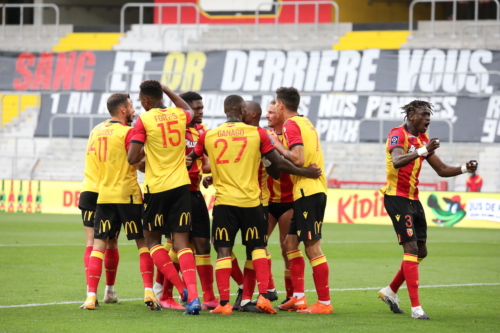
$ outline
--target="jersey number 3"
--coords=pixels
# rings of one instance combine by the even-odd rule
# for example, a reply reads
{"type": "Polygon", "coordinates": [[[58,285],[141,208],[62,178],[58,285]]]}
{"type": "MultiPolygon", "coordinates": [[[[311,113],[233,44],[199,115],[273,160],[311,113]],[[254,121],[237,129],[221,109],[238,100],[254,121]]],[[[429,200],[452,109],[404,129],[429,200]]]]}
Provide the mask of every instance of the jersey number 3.
{"type": "MultiPolygon", "coordinates": [[[[226,139],[219,139],[214,142],[214,148],[218,148],[219,144],[222,144],[222,149],[220,153],[216,159],[216,164],[224,164],[229,163],[229,159],[223,159],[223,157],[228,147],[228,143],[226,139]]],[[[237,156],[233,162],[234,163],[238,163],[240,160],[247,146],[247,137],[233,137],[232,140],[234,142],[242,142],[242,145],[240,150],[237,156]]]]}

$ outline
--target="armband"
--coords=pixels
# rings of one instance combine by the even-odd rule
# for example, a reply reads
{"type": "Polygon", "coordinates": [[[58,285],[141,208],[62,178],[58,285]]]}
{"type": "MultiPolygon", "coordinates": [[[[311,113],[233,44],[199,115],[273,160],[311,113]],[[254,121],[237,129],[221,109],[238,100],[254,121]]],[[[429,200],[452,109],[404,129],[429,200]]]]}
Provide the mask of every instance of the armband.
{"type": "Polygon", "coordinates": [[[272,164],[271,161],[269,161],[266,157],[262,157],[261,160],[262,162],[265,167],[269,167],[272,164]]]}
{"type": "Polygon", "coordinates": [[[424,146],[418,149],[417,150],[418,156],[427,156],[428,152],[427,148],[424,146]]]}
{"type": "Polygon", "coordinates": [[[467,167],[466,165],[462,165],[461,170],[463,174],[468,172],[467,167]]]}

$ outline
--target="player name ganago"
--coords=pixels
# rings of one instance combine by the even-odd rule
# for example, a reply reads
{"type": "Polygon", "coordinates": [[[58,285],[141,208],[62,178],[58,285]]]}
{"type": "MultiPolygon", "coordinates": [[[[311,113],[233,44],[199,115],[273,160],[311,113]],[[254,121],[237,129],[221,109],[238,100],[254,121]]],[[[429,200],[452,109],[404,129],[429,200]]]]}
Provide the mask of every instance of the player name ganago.
{"type": "Polygon", "coordinates": [[[164,113],[166,114],[155,115],[154,118],[156,122],[161,122],[165,121],[176,120],[178,119],[177,114],[173,113],[164,113]]]}
{"type": "Polygon", "coordinates": [[[218,134],[218,137],[229,136],[244,136],[245,132],[244,129],[227,129],[225,130],[219,130],[217,134],[218,134]]]}

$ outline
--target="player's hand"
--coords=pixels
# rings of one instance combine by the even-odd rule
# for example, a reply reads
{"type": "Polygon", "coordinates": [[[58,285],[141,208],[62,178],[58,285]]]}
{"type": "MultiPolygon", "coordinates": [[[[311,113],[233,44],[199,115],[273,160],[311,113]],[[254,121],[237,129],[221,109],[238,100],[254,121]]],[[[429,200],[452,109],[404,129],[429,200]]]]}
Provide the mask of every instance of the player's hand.
{"type": "Polygon", "coordinates": [[[476,171],[478,166],[478,162],[476,160],[472,160],[466,163],[467,170],[468,172],[472,172],[476,171]]]}
{"type": "Polygon", "coordinates": [[[188,168],[192,165],[193,161],[191,157],[187,156],[185,157],[186,165],[188,168]]]}
{"type": "Polygon", "coordinates": [[[270,132],[269,135],[272,140],[274,143],[275,145],[278,141],[279,143],[279,139],[276,133],[274,132],[270,132]]]}
{"type": "Polygon", "coordinates": [[[209,186],[213,184],[213,180],[212,176],[208,176],[204,178],[202,182],[204,187],[204,188],[208,188],[209,186]]]}
{"type": "Polygon", "coordinates": [[[440,143],[438,138],[433,138],[427,143],[426,148],[428,152],[431,152],[435,150],[440,147],[440,143]]]}
{"type": "Polygon", "coordinates": [[[318,178],[321,176],[322,172],[321,168],[319,168],[317,164],[313,163],[315,164],[310,164],[309,166],[304,169],[306,169],[307,177],[310,178],[318,178]]]}

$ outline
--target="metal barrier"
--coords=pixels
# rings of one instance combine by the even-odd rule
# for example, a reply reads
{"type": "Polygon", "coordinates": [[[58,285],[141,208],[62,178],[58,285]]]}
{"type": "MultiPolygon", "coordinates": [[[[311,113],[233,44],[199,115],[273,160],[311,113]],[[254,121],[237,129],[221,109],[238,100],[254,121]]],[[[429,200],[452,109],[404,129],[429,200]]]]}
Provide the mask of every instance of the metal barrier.
{"type": "MultiPolygon", "coordinates": [[[[220,44],[219,49],[221,49],[224,41],[222,32],[225,30],[234,30],[238,32],[238,40],[239,48],[243,47],[242,46],[242,37],[243,33],[241,28],[236,26],[212,26],[208,29],[216,29],[220,30],[220,44]]],[[[167,52],[165,49],[165,35],[167,31],[177,30],[182,31],[182,35],[178,33],[178,38],[181,42],[181,52],[185,51],[184,50],[184,31],[188,29],[192,29],[192,27],[181,27],[179,28],[168,28],[163,31],[162,36],[162,51],[167,52]]],[[[197,38],[199,50],[205,50],[205,43],[203,38],[197,38]]]]}
{"type": "Polygon", "coordinates": [[[18,114],[20,114],[22,110],[21,109],[21,97],[24,95],[29,95],[29,96],[33,95],[37,95],[38,100],[39,100],[38,104],[41,105],[41,95],[34,92],[33,93],[27,92],[2,92],[2,96],[0,96],[0,130],[4,127],[3,118],[3,111],[4,113],[3,106],[3,102],[5,97],[13,95],[17,95],[18,97],[18,114]]]}
{"type": "Polygon", "coordinates": [[[493,26],[493,27],[497,27],[497,31],[494,35],[495,39],[496,38],[500,37],[500,22],[476,22],[472,23],[467,23],[462,27],[461,38],[461,48],[464,48],[464,40],[465,32],[468,28],[472,27],[476,27],[476,37],[477,39],[477,27],[482,27],[483,29],[483,46],[486,50],[486,27],[493,26]]]}
{"type": "Polygon", "coordinates": [[[142,37],[143,17],[144,7],[150,7],[159,8],[159,15],[158,13],[159,21],[158,27],[159,31],[158,36],[160,39],[162,35],[161,30],[162,25],[161,21],[162,17],[162,11],[163,7],[177,7],[177,21],[176,23],[179,30],[181,29],[181,7],[190,7],[195,9],[197,14],[196,17],[196,23],[197,35],[199,39],[200,11],[198,5],[193,3],[128,3],[122,6],[120,14],[120,33],[124,35],[125,29],[125,9],[133,7],[139,7],[139,35],[141,39],[142,37]]]}
{"type": "MultiPolygon", "coordinates": [[[[128,72],[112,71],[107,74],[105,83],[106,85],[106,93],[110,93],[110,80],[111,76],[116,75],[126,75],[126,89],[125,93],[130,93],[130,75],[135,75],[139,74],[147,76],[145,79],[149,79],[149,75],[162,75],[161,81],[165,80],[167,75],[181,75],[184,80],[186,80],[188,87],[189,85],[189,79],[184,72],[177,72],[173,71],[169,72],[159,71],[143,71],[139,72],[129,71],[128,72]]],[[[122,92],[124,91],[119,91],[122,92]]]]}
{"type": "MultiPolygon", "coordinates": [[[[294,14],[295,22],[295,34],[293,39],[298,40],[298,18],[299,14],[298,7],[300,5],[315,5],[314,28],[314,38],[317,39],[318,38],[319,4],[331,5],[335,10],[335,35],[334,40],[336,41],[339,36],[339,8],[338,4],[334,1],[329,1],[325,0],[323,1],[300,1],[272,2],[260,3],[255,11],[255,34],[254,39],[257,40],[259,39],[259,20],[260,8],[264,6],[276,6],[295,5],[295,16],[294,14]]],[[[279,15],[275,14],[275,20],[274,39],[278,39],[278,23],[279,15]]]]}
{"type": "MultiPolygon", "coordinates": [[[[59,7],[54,4],[3,4],[2,7],[2,31],[0,39],[3,40],[5,39],[6,12],[6,8],[20,8],[20,33],[19,40],[23,40],[23,30],[24,12],[24,8],[53,8],[55,11],[55,17],[56,35],[54,38],[57,40],[59,37],[59,7]]],[[[37,36],[37,40],[41,40],[41,34],[43,22],[43,18],[42,11],[38,12],[39,17],[37,21],[38,23],[37,36]]]]}
{"type": "MultiPolygon", "coordinates": [[[[411,95],[414,91],[414,85],[416,85],[416,81],[413,85],[416,76],[423,75],[431,75],[432,81],[433,82],[432,87],[433,89],[431,93],[434,94],[436,93],[435,79],[437,75],[475,75],[478,80],[479,89],[476,95],[482,95],[482,81],[481,79],[482,75],[500,75],[500,71],[473,72],[419,72],[413,73],[410,79],[410,85],[409,92],[411,95]]],[[[455,94],[458,94],[459,90],[458,85],[459,80],[457,78],[455,87],[456,89],[455,94]]],[[[492,93],[485,92],[484,95],[492,95],[492,93]]]]}
{"type": "Polygon", "coordinates": [[[0,155],[0,159],[6,158],[11,160],[11,170],[10,177],[7,177],[7,175],[1,175],[5,179],[15,179],[19,178],[18,169],[18,159],[27,159],[32,160],[29,173],[30,177],[33,175],[33,171],[35,166],[34,162],[38,158],[36,146],[36,142],[34,137],[3,137],[0,139],[11,141],[9,140],[14,140],[14,152],[10,154],[4,152],[0,155]],[[32,143],[33,150],[32,154],[26,153],[26,144],[19,145],[19,141],[26,140],[33,142],[32,143]],[[22,154],[19,153],[19,147],[23,148],[22,149],[22,154]]]}
{"type": "MultiPolygon", "coordinates": [[[[431,34],[427,37],[431,38],[435,37],[434,33],[435,13],[435,2],[453,2],[453,9],[452,22],[453,32],[450,37],[454,39],[457,37],[456,31],[457,11],[457,3],[461,0],[413,0],[409,7],[409,32],[408,39],[413,39],[413,12],[415,4],[420,3],[431,3],[431,34]]],[[[475,0],[475,16],[474,20],[476,24],[478,21],[478,8],[479,0],[475,0]]],[[[498,0],[491,0],[497,4],[497,22],[500,22],[500,4],[498,0]]],[[[474,37],[477,38],[477,25],[474,37]]]]}

